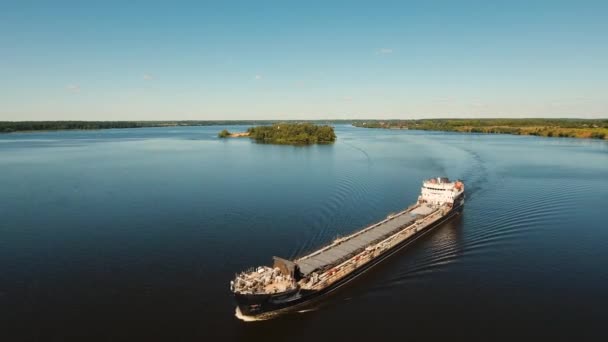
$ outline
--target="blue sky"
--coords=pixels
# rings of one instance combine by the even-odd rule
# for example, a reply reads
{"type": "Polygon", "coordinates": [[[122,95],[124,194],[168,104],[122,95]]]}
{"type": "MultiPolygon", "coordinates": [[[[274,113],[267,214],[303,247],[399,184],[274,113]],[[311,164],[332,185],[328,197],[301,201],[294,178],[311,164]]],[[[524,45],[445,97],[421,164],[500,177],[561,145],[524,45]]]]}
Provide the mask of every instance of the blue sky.
{"type": "Polygon", "coordinates": [[[473,117],[608,117],[608,1],[286,1],[123,2],[0,1],[0,120],[103,120],[392,118],[473,117]]]}

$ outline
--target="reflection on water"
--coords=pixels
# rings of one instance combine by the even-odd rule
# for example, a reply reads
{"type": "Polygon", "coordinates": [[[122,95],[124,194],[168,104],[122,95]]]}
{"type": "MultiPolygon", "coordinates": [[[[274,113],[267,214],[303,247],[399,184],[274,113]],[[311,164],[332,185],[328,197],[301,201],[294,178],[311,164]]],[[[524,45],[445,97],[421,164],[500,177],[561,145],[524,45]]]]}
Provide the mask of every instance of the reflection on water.
{"type": "MultiPolygon", "coordinates": [[[[0,317],[7,328],[0,330],[1,340],[172,340],[199,341],[218,336],[226,340],[264,340],[389,339],[399,333],[418,340],[460,336],[492,338],[498,330],[502,336],[529,334],[556,337],[598,338],[604,314],[608,238],[603,212],[608,200],[608,144],[602,141],[490,135],[362,129],[338,125],[336,144],[302,147],[256,144],[247,139],[218,140],[215,134],[225,127],[192,127],[32,133],[0,135],[0,317]],[[468,187],[464,214],[442,225],[314,307],[292,315],[245,324],[236,313],[228,285],[234,273],[251,266],[270,263],[272,256],[296,257],[411,205],[418,196],[421,179],[432,176],[462,178],[468,187]]],[[[245,126],[227,128],[232,131],[245,131],[245,126]]]]}

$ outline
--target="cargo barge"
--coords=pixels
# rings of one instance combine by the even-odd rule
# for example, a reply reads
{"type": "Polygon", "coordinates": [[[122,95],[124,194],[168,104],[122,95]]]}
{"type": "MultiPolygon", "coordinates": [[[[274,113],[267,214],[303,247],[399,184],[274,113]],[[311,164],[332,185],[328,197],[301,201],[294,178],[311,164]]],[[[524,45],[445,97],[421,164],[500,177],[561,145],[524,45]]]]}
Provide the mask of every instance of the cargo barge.
{"type": "Polygon", "coordinates": [[[422,183],[421,193],[416,203],[401,212],[390,215],[385,219],[350,235],[338,239],[314,252],[293,260],[274,257],[273,267],[262,266],[237,274],[230,286],[237,304],[237,309],[241,315],[263,318],[295,310],[301,310],[315,301],[341,287],[392,255],[420,236],[428,232],[462,211],[464,203],[464,185],[462,181],[451,181],[447,178],[439,177],[426,180],[422,183]]]}

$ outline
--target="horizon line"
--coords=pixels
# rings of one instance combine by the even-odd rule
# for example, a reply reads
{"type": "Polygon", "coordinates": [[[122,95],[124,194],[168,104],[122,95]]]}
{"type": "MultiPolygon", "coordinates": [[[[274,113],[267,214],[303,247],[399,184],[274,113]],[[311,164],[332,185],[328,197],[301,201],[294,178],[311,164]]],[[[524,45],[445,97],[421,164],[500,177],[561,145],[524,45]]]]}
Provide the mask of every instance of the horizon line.
{"type": "Polygon", "coordinates": [[[13,123],[24,122],[221,122],[249,122],[270,121],[274,122],[283,121],[394,121],[403,120],[401,121],[412,120],[497,120],[501,119],[508,120],[531,120],[535,119],[550,120],[608,120],[608,117],[600,118],[565,117],[520,117],[516,118],[502,117],[483,117],[479,118],[473,117],[457,117],[453,118],[447,117],[441,117],[437,118],[383,118],[379,119],[365,118],[360,119],[340,118],[328,118],[306,119],[179,119],[171,120],[164,119],[160,120],[148,119],[138,120],[140,119],[122,120],[68,120],[64,119],[54,120],[0,120],[0,122],[9,122],[13,123]]]}

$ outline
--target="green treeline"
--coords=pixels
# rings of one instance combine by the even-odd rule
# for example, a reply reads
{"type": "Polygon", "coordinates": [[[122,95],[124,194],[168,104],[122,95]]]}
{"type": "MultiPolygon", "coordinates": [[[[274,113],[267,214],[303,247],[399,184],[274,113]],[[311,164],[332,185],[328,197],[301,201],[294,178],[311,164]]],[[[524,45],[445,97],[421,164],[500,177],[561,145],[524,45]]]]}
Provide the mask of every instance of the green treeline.
{"type": "Polygon", "coordinates": [[[0,133],[31,131],[64,130],[89,130],[100,129],[123,128],[160,127],[185,126],[201,126],[224,125],[262,125],[271,124],[275,122],[270,120],[258,120],[252,121],[238,120],[187,120],[185,121],[0,121],[0,133]]]}
{"type": "Polygon", "coordinates": [[[354,121],[353,125],[357,127],[395,129],[406,129],[484,133],[530,135],[552,137],[568,137],[581,138],[608,139],[608,120],[604,119],[595,120],[577,119],[546,119],[534,118],[532,119],[431,119],[409,120],[376,120],[354,121]]]}
{"type": "Polygon", "coordinates": [[[22,121],[20,122],[0,122],[0,132],[38,131],[43,130],[69,130],[76,129],[83,130],[112,128],[133,128],[142,127],[157,126],[158,124],[151,122],[143,123],[145,122],[121,121],[22,121]]]}
{"type": "Polygon", "coordinates": [[[259,142],[279,144],[291,144],[300,145],[320,143],[331,143],[335,141],[336,137],[333,127],[326,125],[317,125],[310,123],[278,123],[268,126],[259,126],[248,128],[249,137],[259,142]]]}

